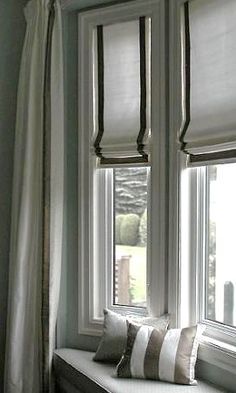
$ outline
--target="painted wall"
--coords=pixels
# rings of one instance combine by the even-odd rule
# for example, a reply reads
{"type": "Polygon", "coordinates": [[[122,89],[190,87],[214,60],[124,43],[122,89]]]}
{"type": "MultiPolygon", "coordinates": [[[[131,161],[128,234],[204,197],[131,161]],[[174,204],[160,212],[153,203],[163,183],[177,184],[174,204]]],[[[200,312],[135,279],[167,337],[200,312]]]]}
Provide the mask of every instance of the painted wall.
{"type": "Polygon", "coordinates": [[[64,15],[64,42],[65,64],[66,104],[66,126],[65,139],[66,161],[66,177],[65,182],[66,186],[65,227],[65,236],[64,259],[62,269],[61,295],[60,302],[57,328],[57,341],[59,347],[74,347],[94,350],[99,342],[97,337],[82,336],[78,334],[78,235],[78,155],[78,63],[77,59],[78,55],[77,51],[78,45],[77,33],[78,29],[77,19],[77,13],[72,12],[68,14],[64,15]]]}
{"type": "Polygon", "coordinates": [[[4,354],[5,350],[6,319],[7,313],[8,270],[9,264],[10,217],[13,162],[14,136],[15,130],[16,98],[20,60],[25,29],[25,22],[23,12],[23,7],[27,0],[1,0],[0,3],[0,166],[1,170],[0,185],[0,220],[1,224],[0,229],[0,294],[0,391],[3,391],[4,354]]]}
{"type": "Polygon", "coordinates": [[[57,337],[58,347],[73,347],[95,350],[99,341],[98,337],[84,336],[78,335],[78,235],[78,151],[78,63],[77,59],[78,55],[78,12],[92,6],[120,3],[120,0],[75,0],[73,8],[73,1],[69,12],[64,13],[63,17],[64,25],[64,45],[65,63],[66,111],[66,130],[65,134],[66,164],[66,196],[65,219],[65,236],[64,259],[62,270],[61,294],[57,328],[57,337]],[[75,7],[78,11],[72,11],[75,7]]]}

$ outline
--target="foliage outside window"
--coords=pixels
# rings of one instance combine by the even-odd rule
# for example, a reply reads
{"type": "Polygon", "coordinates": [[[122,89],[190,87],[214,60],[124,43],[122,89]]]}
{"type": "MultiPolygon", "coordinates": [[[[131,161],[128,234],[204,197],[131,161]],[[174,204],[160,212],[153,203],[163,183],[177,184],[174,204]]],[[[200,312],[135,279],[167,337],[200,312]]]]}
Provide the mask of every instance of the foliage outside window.
{"type": "Polygon", "coordinates": [[[208,197],[208,218],[207,223],[208,243],[206,249],[206,278],[207,276],[206,291],[207,296],[206,303],[206,318],[230,326],[236,326],[235,288],[236,284],[236,266],[235,262],[236,258],[235,235],[236,209],[235,205],[236,197],[236,186],[234,180],[236,176],[236,164],[223,164],[225,165],[210,166],[208,169],[207,183],[208,197]]]}
{"type": "Polygon", "coordinates": [[[114,169],[114,206],[115,234],[114,238],[115,244],[114,267],[114,304],[134,306],[142,307],[146,307],[146,294],[147,234],[147,198],[148,188],[147,184],[148,176],[148,168],[135,168],[130,168],[114,169]]]}

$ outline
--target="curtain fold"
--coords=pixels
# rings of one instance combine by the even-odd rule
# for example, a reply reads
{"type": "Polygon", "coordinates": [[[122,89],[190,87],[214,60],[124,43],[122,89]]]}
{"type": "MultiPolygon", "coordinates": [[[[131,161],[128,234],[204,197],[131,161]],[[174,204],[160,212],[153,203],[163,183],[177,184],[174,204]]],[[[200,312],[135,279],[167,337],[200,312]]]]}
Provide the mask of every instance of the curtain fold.
{"type": "Polygon", "coordinates": [[[49,391],[50,373],[59,291],[62,248],[64,168],[63,149],[64,142],[63,81],[62,34],[61,14],[59,0],[30,0],[25,9],[27,27],[22,57],[18,91],[12,207],[10,267],[9,286],[8,317],[5,368],[5,393],[45,393],[49,391]]]}

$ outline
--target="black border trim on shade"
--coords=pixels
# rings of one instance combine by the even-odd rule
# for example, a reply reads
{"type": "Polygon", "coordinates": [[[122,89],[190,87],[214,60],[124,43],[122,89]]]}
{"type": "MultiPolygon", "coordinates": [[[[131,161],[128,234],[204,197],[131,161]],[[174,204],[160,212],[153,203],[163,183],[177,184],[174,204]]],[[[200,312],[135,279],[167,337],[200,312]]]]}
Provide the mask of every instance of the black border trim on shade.
{"type": "Polygon", "coordinates": [[[184,138],[185,136],[190,123],[191,117],[190,113],[191,109],[190,97],[191,81],[191,42],[190,34],[189,15],[189,3],[185,1],[184,6],[184,10],[185,32],[185,123],[179,139],[180,139],[181,144],[181,148],[184,152],[185,150],[185,145],[184,138]]]}
{"type": "Polygon", "coordinates": [[[97,63],[98,79],[98,133],[96,139],[94,143],[94,147],[96,155],[100,158],[104,157],[102,156],[100,144],[104,133],[104,54],[103,31],[103,26],[98,24],[97,29],[97,53],[98,59],[97,63]]]}
{"type": "Polygon", "coordinates": [[[146,93],[147,95],[146,88],[146,32],[146,17],[139,17],[139,31],[140,53],[140,129],[139,134],[137,140],[137,150],[142,157],[144,161],[148,161],[148,155],[145,153],[144,148],[143,140],[146,130],[146,93]]]}
{"type": "Polygon", "coordinates": [[[234,150],[228,150],[215,152],[199,154],[189,154],[189,162],[194,165],[195,164],[213,161],[218,161],[225,159],[236,159],[236,149],[232,149],[234,150]]]}
{"type": "Polygon", "coordinates": [[[111,165],[133,164],[139,164],[146,163],[148,162],[148,158],[147,154],[146,157],[139,155],[141,156],[125,157],[114,157],[110,158],[106,157],[101,157],[101,165],[111,165]]]}

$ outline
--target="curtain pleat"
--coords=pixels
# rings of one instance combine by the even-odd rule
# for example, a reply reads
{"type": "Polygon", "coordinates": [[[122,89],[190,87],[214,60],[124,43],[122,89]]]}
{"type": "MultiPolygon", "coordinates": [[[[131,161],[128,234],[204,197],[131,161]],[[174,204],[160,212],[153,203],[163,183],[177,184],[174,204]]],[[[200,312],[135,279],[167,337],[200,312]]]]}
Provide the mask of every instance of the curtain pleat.
{"type": "Polygon", "coordinates": [[[50,187],[51,175],[50,171],[51,163],[51,63],[52,41],[53,28],[55,17],[54,0],[50,0],[46,40],[45,61],[44,76],[43,99],[43,179],[42,190],[43,212],[42,239],[43,258],[42,263],[42,311],[41,315],[42,331],[42,376],[44,392],[49,392],[49,312],[49,287],[50,265],[50,187]]]}
{"type": "Polygon", "coordinates": [[[55,328],[59,291],[62,248],[64,168],[63,149],[64,138],[63,133],[64,120],[63,115],[63,75],[61,14],[59,0],[52,1],[44,0],[31,0],[26,7],[25,12],[27,28],[22,56],[18,93],[12,207],[8,316],[5,368],[5,393],[45,393],[50,391],[50,377],[51,359],[55,336],[55,328]]]}

